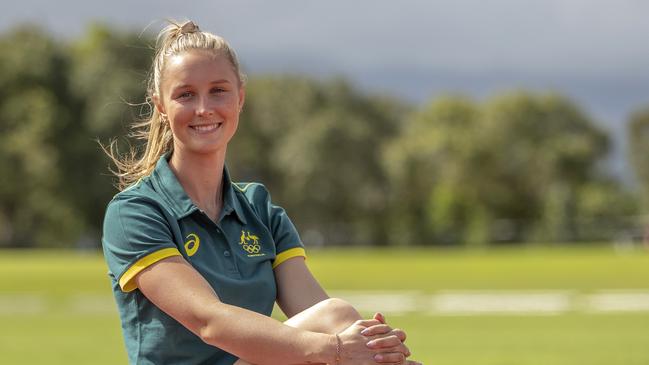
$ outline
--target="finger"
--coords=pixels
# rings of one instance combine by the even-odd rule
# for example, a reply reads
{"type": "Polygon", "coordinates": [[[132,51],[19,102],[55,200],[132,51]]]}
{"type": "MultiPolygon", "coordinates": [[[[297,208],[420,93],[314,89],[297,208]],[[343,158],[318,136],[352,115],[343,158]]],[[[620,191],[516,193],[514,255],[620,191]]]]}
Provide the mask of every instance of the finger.
{"type": "Polygon", "coordinates": [[[393,331],[391,327],[387,325],[383,324],[378,324],[380,325],[376,325],[369,327],[365,328],[361,333],[362,335],[369,336],[373,336],[383,334],[387,334],[393,331]]]}
{"type": "Polygon", "coordinates": [[[404,346],[398,337],[392,335],[386,337],[374,339],[367,343],[367,347],[372,349],[387,348],[395,348],[398,346],[404,346]]]}
{"type": "Polygon", "coordinates": [[[376,312],[373,318],[377,320],[383,324],[386,324],[386,322],[385,318],[383,314],[379,312],[376,312]]]}
{"type": "Polygon", "coordinates": [[[384,348],[383,352],[399,352],[403,354],[404,354],[405,357],[409,357],[411,354],[410,350],[409,349],[405,344],[401,343],[397,346],[392,348],[386,349],[384,348]]]}
{"type": "Polygon", "coordinates": [[[390,333],[398,337],[401,341],[401,342],[405,342],[405,341],[407,337],[406,333],[403,330],[399,329],[393,329],[390,333]]]}
{"type": "Polygon", "coordinates": [[[364,327],[369,327],[382,324],[377,320],[375,319],[371,319],[369,320],[358,320],[353,324],[358,325],[364,327]]]}
{"type": "Polygon", "coordinates": [[[388,364],[401,364],[405,361],[405,357],[402,353],[398,352],[391,352],[389,353],[381,353],[374,355],[374,359],[377,363],[388,364]]]}

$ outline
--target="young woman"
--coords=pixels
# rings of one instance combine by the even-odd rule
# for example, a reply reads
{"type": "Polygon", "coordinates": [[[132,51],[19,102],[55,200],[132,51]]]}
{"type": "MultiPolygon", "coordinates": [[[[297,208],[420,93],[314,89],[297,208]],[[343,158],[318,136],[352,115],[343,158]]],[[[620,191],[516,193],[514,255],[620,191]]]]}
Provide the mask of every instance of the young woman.
{"type": "Polygon", "coordinates": [[[236,131],[245,98],[245,80],[234,52],[223,38],[202,31],[192,22],[169,25],[160,33],[149,82],[148,97],[153,107],[150,119],[139,125],[140,136],[147,144],[141,157],[132,152],[126,159],[110,154],[117,166],[121,192],[110,202],[106,210],[102,243],[120,316],[130,363],[135,364],[345,364],[417,364],[406,359],[410,354],[404,343],[404,331],[390,328],[379,313],[373,319],[363,320],[354,308],[342,300],[329,298],[305,265],[305,251],[295,228],[282,208],[273,204],[265,187],[259,184],[238,184],[231,181],[224,163],[228,144],[236,131]],[[284,324],[269,317],[275,301],[289,318],[284,324]]]}

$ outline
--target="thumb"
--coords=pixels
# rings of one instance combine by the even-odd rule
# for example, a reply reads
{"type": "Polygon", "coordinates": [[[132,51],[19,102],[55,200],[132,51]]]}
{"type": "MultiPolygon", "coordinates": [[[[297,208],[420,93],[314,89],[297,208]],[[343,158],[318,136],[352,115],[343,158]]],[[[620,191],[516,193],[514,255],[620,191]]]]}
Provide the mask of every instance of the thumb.
{"type": "Polygon", "coordinates": [[[378,312],[376,312],[373,318],[378,321],[384,324],[386,323],[385,318],[382,313],[378,312]]]}

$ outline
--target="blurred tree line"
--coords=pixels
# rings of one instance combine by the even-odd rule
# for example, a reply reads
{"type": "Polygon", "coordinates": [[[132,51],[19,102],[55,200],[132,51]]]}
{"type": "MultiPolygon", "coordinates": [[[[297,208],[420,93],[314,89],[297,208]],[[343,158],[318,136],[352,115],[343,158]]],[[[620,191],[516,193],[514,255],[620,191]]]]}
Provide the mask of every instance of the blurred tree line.
{"type": "MultiPolygon", "coordinates": [[[[277,203],[284,206],[300,230],[307,244],[438,245],[466,244],[475,245],[508,242],[575,242],[613,239],[620,231],[637,227],[639,214],[649,206],[649,109],[639,110],[629,121],[630,156],[639,182],[637,190],[629,190],[608,174],[604,162],[609,153],[610,137],[578,106],[562,95],[514,92],[479,103],[461,96],[445,96],[416,107],[391,97],[362,94],[343,79],[320,81],[294,76],[269,76],[250,78],[239,131],[230,146],[228,165],[234,178],[240,181],[259,181],[267,185],[277,203]]],[[[104,207],[116,192],[107,159],[97,144],[119,136],[122,147],[137,141],[127,141],[130,123],[150,112],[144,101],[145,80],[152,54],[152,39],[95,25],[80,39],[64,44],[38,28],[24,26],[0,36],[0,196],[0,246],[23,247],[41,246],[96,247],[99,243],[104,207]]]]}

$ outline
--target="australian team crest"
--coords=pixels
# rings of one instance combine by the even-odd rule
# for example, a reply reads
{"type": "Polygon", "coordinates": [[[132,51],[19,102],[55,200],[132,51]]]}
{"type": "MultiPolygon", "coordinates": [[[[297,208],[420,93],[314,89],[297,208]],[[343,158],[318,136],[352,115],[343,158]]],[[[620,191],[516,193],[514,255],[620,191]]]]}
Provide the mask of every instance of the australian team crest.
{"type": "Polygon", "coordinates": [[[246,251],[248,257],[252,257],[263,256],[266,254],[261,251],[261,244],[258,236],[252,234],[248,231],[242,230],[239,243],[243,250],[246,251]]]}

